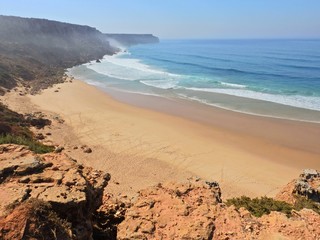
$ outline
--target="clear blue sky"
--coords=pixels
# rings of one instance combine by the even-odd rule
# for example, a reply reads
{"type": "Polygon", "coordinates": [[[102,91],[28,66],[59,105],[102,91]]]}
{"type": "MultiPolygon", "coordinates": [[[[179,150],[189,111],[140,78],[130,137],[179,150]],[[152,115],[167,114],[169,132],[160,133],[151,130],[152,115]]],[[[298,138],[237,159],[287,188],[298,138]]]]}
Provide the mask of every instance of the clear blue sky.
{"type": "Polygon", "coordinates": [[[152,33],[162,38],[311,38],[320,38],[320,0],[0,0],[0,14],[7,15],[42,18],[92,26],[103,32],[116,33],[152,33]]]}

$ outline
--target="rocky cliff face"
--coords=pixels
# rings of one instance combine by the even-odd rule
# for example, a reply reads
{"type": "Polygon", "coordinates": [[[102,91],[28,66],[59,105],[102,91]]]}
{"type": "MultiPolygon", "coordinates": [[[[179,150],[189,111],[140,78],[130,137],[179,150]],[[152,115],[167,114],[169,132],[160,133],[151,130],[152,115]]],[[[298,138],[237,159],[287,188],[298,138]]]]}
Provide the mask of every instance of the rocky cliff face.
{"type": "Polygon", "coordinates": [[[65,69],[73,66],[101,58],[107,54],[111,55],[118,51],[117,46],[113,46],[109,43],[108,39],[118,44],[129,46],[136,44],[145,43],[158,42],[158,38],[151,35],[114,34],[106,35],[96,29],[91,27],[65,23],[43,19],[25,18],[0,15],[0,94],[4,94],[7,89],[11,89],[20,84],[32,88],[34,92],[40,89],[45,88],[55,83],[62,81],[62,77],[65,69]]]}
{"type": "Polygon", "coordinates": [[[106,54],[111,54],[115,51],[103,37],[102,33],[94,28],[88,26],[84,26],[40,19],[0,16],[0,40],[1,44],[11,48],[1,49],[3,53],[7,55],[23,57],[25,53],[44,64],[53,64],[64,65],[67,67],[78,62],[86,61],[100,57],[106,54]]]}
{"type": "MultiPolygon", "coordinates": [[[[221,200],[221,192],[217,182],[206,182],[198,178],[193,178],[181,183],[171,182],[162,184],[139,191],[137,197],[131,200],[123,196],[118,199],[108,194],[107,184],[111,175],[81,165],[63,153],[54,153],[39,155],[33,153],[24,146],[8,144],[0,146],[0,239],[84,239],[202,239],[214,239],[218,240],[237,239],[241,240],[262,239],[320,239],[320,215],[311,209],[293,210],[290,218],[281,212],[274,212],[257,218],[244,208],[237,209],[233,206],[228,207],[221,200]]],[[[300,176],[305,179],[312,188],[319,189],[318,172],[307,170],[300,176]]],[[[291,191],[282,191],[282,196],[287,195],[298,194],[294,183],[291,191]]],[[[305,196],[304,190],[301,194],[305,196]]]]}
{"type": "Polygon", "coordinates": [[[100,58],[104,55],[109,54],[113,54],[117,49],[112,47],[105,39],[102,33],[91,27],[64,23],[42,19],[25,18],[6,16],[0,16],[0,87],[8,89],[15,87],[18,83],[32,87],[36,90],[46,87],[56,82],[62,81],[62,77],[65,68],[71,67],[77,64],[83,63],[100,58]]]}
{"type": "Polygon", "coordinates": [[[233,206],[228,207],[220,201],[220,187],[216,184],[210,184],[198,179],[191,179],[185,183],[169,183],[156,186],[139,192],[139,196],[127,210],[124,216],[124,220],[118,227],[118,239],[126,240],[133,239],[183,239],[204,240],[202,239],[225,240],[280,239],[320,239],[320,215],[313,211],[308,209],[304,209],[300,211],[294,211],[292,216],[289,219],[285,214],[278,212],[272,212],[268,215],[264,215],[261,217],[255,217],[247,210],[243,208],[237,209],[233,206]]]}
{"type": "Polygon", "coordinates": [[[36,155],[23,146],[13,145],[1,145],[0,152],[0,239],[84,239],[82,240],[92,239],[94,231],[95,213],[102,203],[102,198],[104,189],[110,179],[110,175],[93,169],[84,167],[72,159],[63,154],[54,154],[36,155]]]}
{"type": "Polygon", "coordinates": [[[131,47],[129,46],[140,44],[144,44],[157,43],[159,42],[159,38],[156,37],[151,34],[104,34],[106,38],[110,43],[115,45],[116,46],[131,47]]]}

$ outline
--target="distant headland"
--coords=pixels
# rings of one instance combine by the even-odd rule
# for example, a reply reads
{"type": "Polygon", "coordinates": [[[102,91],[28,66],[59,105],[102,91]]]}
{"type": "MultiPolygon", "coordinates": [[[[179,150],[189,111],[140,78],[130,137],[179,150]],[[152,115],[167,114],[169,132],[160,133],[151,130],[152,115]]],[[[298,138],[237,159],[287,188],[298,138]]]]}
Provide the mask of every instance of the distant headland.
{"type": "Polygon", "coordinates": [[[145,43],[155,43],[160,40],[151,34],[104,34],[95,28],[91,27],[48,20],[44,19],[26,18],[11,16],[4,16],[0,15],[0,52],[1,56],[0,61],[0,94],[15,87],[16,87],[18,82],[25,86],[30,88],[33,93],[60,81],[65,69],[80,64],[93,60],[100,59],[105,55],[111,55],[119,51],[118,45],[125,47],[145,43]],[[111,45],[117,42],[117,46],[111,45]]]}

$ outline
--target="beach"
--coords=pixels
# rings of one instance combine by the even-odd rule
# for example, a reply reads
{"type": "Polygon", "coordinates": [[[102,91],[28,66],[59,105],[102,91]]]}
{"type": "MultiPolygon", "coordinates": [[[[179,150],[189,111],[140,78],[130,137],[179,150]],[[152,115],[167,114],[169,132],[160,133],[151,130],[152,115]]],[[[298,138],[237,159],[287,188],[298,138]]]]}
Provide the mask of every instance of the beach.
{"type": "Polygon", "coordinates": [[[107,93],[78,80],[73,80],[42,91],[41,94],[20,96],[13,92],[6,95],[4,101],[13,109],[21,112],[40,111],[50,116],[59,116],[65,123],[54,123],[50,129],[44,129],[52,134],[48,138],[52,143],[64,146],[66,153],[81,163],[110,173],[112,177],[108,190],[115,195],[125,194],[133,197],[138,190],[163,182],[185,180],[191,177],[198,177],[208,181],[218,181],[221,187],[224,199],[236,196],[247,195],[251,197],[262,196],[273,196],[285,185],[297,176],[305,168],[319,169],[320,165],[320,124],[263,117],[234,112],[192,102],[173,100],[157,97],[117,92],[107,93]],[[92,148],[92,153],[86,155],[80,148],[83,144],[92,148]]]}

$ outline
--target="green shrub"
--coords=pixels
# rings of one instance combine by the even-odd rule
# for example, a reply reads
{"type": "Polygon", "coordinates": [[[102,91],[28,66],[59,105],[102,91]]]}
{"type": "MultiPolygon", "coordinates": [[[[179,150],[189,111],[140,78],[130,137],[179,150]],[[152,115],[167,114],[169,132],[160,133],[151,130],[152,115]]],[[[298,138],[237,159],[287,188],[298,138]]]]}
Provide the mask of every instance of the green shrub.
{"type": "Polygon", "coordinates": [[[291,216],[291,212],[293,208],[293,206],[285,202],[279,201],[277,201],[272,198],[264,197],[251,199],[251,198],[245,196],[241,196],[243,197],[229,199],[226,201],[226,205],[229,206],[233,205],[238,209],[242,207],[243,207],[248,210],[251,214],[257,217],[260,217],[265,214],[270,214],[271,211],[276,211],[284,213],[288,216],[291,216]]]}
{"type": "Polygon", "coordinates": [[[49,120],[43,119],[25,119],[23,115],[15,112],[9,109],[0,102],[0,144],[15,144],[28,146],[30,150],[36,153],[41,154],[51,152],[54,150],[54,146],[47,146],[39,142],[35,139],[33,134],[28,127],[33,124],[33,120],[36,124],[40,124],[44,125],[48,124],[49,120]]]}
{"type": "Polygon", "coordinates": [[[296,196],[296,201],[293,207],[294,207],[294,209],[298,211],[304,208],[311,209],[317,213],[320,214],[320,204],[304,197],[302,196],[296,196]]]}
{"type": "Polygon", "coordinates": [[[8,134],[4,135],[0,135],[0,144],[15,144],[28,146],[30,150],[36,153],[41,154],[42,154],[54,151],[54,147],[45,145],[31,138],[31,139],[24,137],[20,136],[16,136],[8,134]]]}
{"type": "Polygon", "coordinates": [[[238,209],[243,207],[249,211],[253,216],[260,217],[265,214],[269,214],[272,211],[276,211],[284,213],[289,217],[291,216],[291,211],[294,210],[299,211],[305,208],[310,209],[314,211],[320,215],[320,204],[302,196],[295,196],[296,200],[294,205],[289,204],[285,202],[281,201],[274,200],[273,198],[264,197],[251,199],[251,198],[245,196],[241,196],[243,197],[228,199],[225,204],[228,206],[234,205],[238,209]]]}

